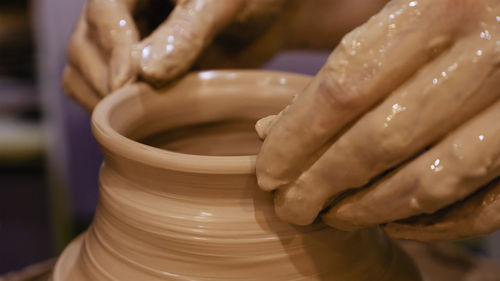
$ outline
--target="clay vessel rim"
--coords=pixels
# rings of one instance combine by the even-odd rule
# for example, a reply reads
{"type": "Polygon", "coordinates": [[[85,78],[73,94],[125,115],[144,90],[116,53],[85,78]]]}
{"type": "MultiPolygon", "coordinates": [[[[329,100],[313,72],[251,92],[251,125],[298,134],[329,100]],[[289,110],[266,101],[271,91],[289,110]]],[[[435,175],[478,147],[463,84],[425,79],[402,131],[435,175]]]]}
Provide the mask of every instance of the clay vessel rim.
{"type": "MultiPolygon", "coordinates": [[[[121,134],[114,129],[110,121],[111,113],[130,99],[137,98],[145,88],[154,91],[147,83],[138,82],[127,86],[107,96],[99,102],[92,114],[92,132],[103,150],[108,150],[121,156],[142,163],[146,165],[163,169],[190,173],[213,174],[255,174],[255,167],[256,155],[228,156],[212,156],[188,154],[166,150],[147,145],[131,139],[121,134]]],[[[255,70],[210,70],[208,71],[199,71],[188,73],[178,81],[187,83],[202,80],[217,80],[223,82],[230,82],[234,85],[234,80],[253,79],[257,81],[261,79],[274,80],[278,83],[296,84],[300,90],[311,80],[310,76],[300,74],[277,71],[255,70]]],[[[217,85],[225,85],[223,83],[217,85]]]]}

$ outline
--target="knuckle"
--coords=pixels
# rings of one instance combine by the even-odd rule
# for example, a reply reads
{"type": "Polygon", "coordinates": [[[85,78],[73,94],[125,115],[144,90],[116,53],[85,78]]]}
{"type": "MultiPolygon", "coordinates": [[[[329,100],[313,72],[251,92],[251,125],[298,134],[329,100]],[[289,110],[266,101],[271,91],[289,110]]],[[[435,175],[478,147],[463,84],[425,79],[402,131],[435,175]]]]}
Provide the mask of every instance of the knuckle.
{"type": "Polygon", "coordinates": [[[74,33],[70,38],[67,49],[67,54],[69,62],[73,64],[78,64],[78,58],[79,58],[78,54],[80,53],[81,49],[81,41],[74,33]]]}
{"type": "Polygon", "coordinates": [[[256,173],[258,184],[260,188],[266,191],[271,191],[276,189],[281,186],[282,186],[288,182],[285,181],[280,179],[276,176],[276,172],[273,170],[268,169],[266,165],[263,165],[261,161],[257,160],[256,169],[256,173]]]}
{"type": "Polygon", "coordinates": [[[392,162],[399,162],[399,158],[401,158],[405,153],[411,145],[412,138],[410,133],[406,130],[383,130],[387,128],[383,127],[374,126],[373,128],[381,128],[379,129],[373,129],[372,134],[373,139],[380,140],[377,146],[378,155],[376,157],[386,163],[386,166],[394,163],[392,162]]]}
{"type": "MultiPolygon", "coordinates": [[[[354,36],[355,38],[355,34],[347,35],[342,41],[340,45],[329,58],[321,71],[319,78],[321,79],[319,86],[319,94],[327,104],[329,104],[337,108],[354,108],[362,106],[362,93],[361,91],[364,81],[356,78],[363,77],[368,77],[367,69],[361,68],[359,69],[356,67],[357,63],[352,61],[351,48],[353,44],[349,42],[355,40],[350,38],[354,36]]],[[[354,31],[350,33],[356,33],[358,31],[354,31]]]]}
{"type": "Polygon", "coordinates": [[[274,199],[276,214],[283,220],[298,225],[307,225],[312,223],[316,218],[321,209],[321,205],[316,202],[303,190],[294,185],[281,188],[276,193],[274,199]]]}
{"type": "Polygon", "coordinates": [[[336,71],[329,69],[327,69],[322,76],[322,80],[319,84],[317,92],[318,97],[322,103],[329,105],[333,109],[352,109],[360,107],[362,104],[362,98],[361,94],[359,90],[356,86],[344,81],[335,73],[336,71]]]}

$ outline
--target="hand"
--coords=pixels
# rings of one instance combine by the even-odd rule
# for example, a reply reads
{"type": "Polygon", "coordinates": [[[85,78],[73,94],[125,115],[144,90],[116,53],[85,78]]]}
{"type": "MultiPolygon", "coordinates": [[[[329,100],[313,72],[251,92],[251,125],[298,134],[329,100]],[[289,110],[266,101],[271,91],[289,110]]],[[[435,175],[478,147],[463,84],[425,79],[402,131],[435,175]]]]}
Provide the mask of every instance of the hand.
{"type": "Polygon", "coordinates": [[[200,68],[217,68],[256,67],[272,57],[276,51],[286,48],[332,48],[343,34],[364,20],[383,5],[385,0],[371,1],[367,3],[363,0],[312,1],[256,0],[179,0],[165,21],[155,28],[140,28],[144,23],[151,25],[151,15],[168,14],[169,10],[165,0],[152,1],[124,0],[89,0],[80,17],[69,44],[68,53],[69,63],[64,71],[63,84],[66,92],[90,111],[102,97],[130,82],[135,81],[138,76],[154,84],[162,84],[182,74],[193,66],[200,68]],[[153,29],[152,33],[140,40],[141,34],[149,33],[153,29]]]}
{"type": "Polygon", "coordinates": [[[133,15],[142,2],[137,0],[89,0],[76,26],[68,47],[68,64],[64,72],[63,85],[66,91],[90,111],[102,97],[136,79],[138,75],[151,82],[160,83],[170,80],[188,70],[200,53],[211,41],[216,34],[231,23],[247,22],[251,25],[255,21],[264,25],[272,20],[283,4],[283,0],[264,0],[258,1],[236,0],[227,1],[213,0],[179,0],[166,20],[161,24],[148,36],[140,41],[140,33],[133,15]]]}
{"type": "Polygon", "coordinates": [[[323,211],[322,220],[339,229],[348,230],[388,223],[386,230],[394,236],[425,240],[453,239],[485,233],[500,227],[499,190],[492,185],[470,198],[469,196],[500,175],[500,39],[500,2],[496,0],[393,0],[378,14],[346,36],[308,87],[278,116],[263,119],[256,126],[263,138],[267,135],[256,164],[259,185],[266,190],[275,190],[275,211],[283,219],[296,224],[309,224],[323,211]],[[475,215],[458,219],[455,215],[464,213],[459,208],[468,208],[475,215]],[[418,215],[435,213],[433,220],[418,215]],[[449,209],[437,212],[451,205],[449,209]]]}
{"type": "Polygon", "coordinates": [[[63,75],[63,86],[66,92],[90,111],[100,99],[112,91],[135,79],[137,74],[130,54],[134,45],[139,39],[139,33],[131,12],[133,7],[137,4],[137,0],[89,0],[78,21],[68,46],[68,62],[63,75]]]}

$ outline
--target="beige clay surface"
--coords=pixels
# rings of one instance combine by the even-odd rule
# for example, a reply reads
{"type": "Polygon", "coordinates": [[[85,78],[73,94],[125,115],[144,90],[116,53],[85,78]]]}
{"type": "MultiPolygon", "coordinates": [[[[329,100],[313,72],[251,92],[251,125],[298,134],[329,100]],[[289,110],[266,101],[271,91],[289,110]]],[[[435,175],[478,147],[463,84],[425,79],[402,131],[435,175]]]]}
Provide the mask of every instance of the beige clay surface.
{"type": "Polygon", "coordinates": [[[92,122],[94,135],[101,146],[105,159],[100,174],[100,199],[94,222],[85,234],[67,248],[56,266],[53,281],[108,280],[337,280],[420,280],[419,274],[408,256],[380,231],[369,229],[357,232],[341,232],[318,222],[304,227],[292,225],[282,221],[274,214],[271,194],[258,188],[254,172],[255,156],[260,143],[253,129],[253,123],[261,117],[278,112],[299,91],[310,81],[309,77],[283,73],[244,71],[209,71],[191,74],[174,84],[161,90],[154,90],[145,84],[133,84],[104,99],[94,111],[92,122]]]}
{"type": "MultiPolygon", "coordinates": [[[[353,225],[360,227],[387,222],[414,216],[422,213],[431,214],[446,206],[450,205],[463,199],[475,191],[477,187],[485,185],[494,179],[500,172],[500,122],[500,102],[497,102],[482,113],[466,123],[419,157],[378,181],[373,185],[338,203],[331,211],[335,216],[328,214],[325,218],[329,224],[343,228],[348,228],[353,225]],[[384,208],[373,208],[373,206],[384,206],[384,208]],[[412,206],[408,210],[404,206],[412,206]]],[[[471,233],[471,228],[483,229],[475,235],[485,234],[494,230],[500,226],[497,219],[491,214],[491,222],[483,221],[481,217],[469,214],[466,221],[465,217],[457,218],[470,223],[460,226],[467,228],[467,232],[471,233]],[[483,223],[474,224],[475,219],[483,223]]],[[[484,212],[498,203],[498,192],[493,188],[489,188],[489,199],[483,201],[484,212]]],[[[460,229],[456,229],[456,234],[459,238],[460,229]]],[[[453,229],[449,229],[449,235],[453,235],[453,229]]],[[[463,205],[473,204],[467,200],[463,205]]]]}
{"type": "MultiPolygon", "coordinates": [[[[267,137],[257,160],[257,174],[260,186],[265,190],[274,191],[276,210],[281,219],[306,226],[320,215],[325,222],[339,229],[349,230],[392,222],[422,214],[429,214],[460,201],[477,191],[500,174],[500,129],[498,125],[500,107],[491,105],[499,101],[500,61],[500,2],[495,0],[461,1],[396,0],[391,2],[380,12],[363,25],[346,35],[317,76],[289,107],[280,113],[277,118],[269,117],[259,122],[257,126],[261,136],[267,137]],[[487,110],[487,116],[483,114],[467,124],[461,125],[487,110]],[[401,165],[405,166],[388,175],[384,174],[401,165]]],[[[493,203],[488,208],[476,209],[482,219],[475,220],[471,217],[448,229],[441,228],[439,239],[453,239],[481,234],[499,227],[500,216],[493,213],[493,203]]],[[[488,198],[499,198],[493,192],[488,198]]],[[[411,237],[419,237],[418,230],[411,237]]],[[[418,239],[427,239],[424,234],[418,239]]]]}

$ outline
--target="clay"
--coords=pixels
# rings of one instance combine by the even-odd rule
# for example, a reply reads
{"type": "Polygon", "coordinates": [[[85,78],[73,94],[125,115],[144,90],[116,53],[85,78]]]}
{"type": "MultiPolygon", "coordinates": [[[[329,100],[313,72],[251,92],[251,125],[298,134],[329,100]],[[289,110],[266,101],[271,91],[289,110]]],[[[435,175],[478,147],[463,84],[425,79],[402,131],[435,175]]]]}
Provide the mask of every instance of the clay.
{"type": "MultiPolygon", "coordinates": [[[[445,207],[461,200],[473,193],[481,186],[486,185],[500,174],[500,123],[495,121],[500,119],[500,100],[476,117],[461,126],[425,153],[381,179],[371,186],[360,191],[336,204],[324,218],[327,223],[339,229],[349,229],[386,223],[422,214],[431,214],[445,207]]],[[[491,222],[488,226],[498,224],[500,215],[491,217],[491,222]]],[[[463,225],[467,228],[472,226],[463,225]]]]}
{"type": "Polygon", "coordinates": [[[100,174],[100,199],[95,219],[88,231],[68,246],[56,265],[53,281],[114,280],[340,280],[420,280],[419,274],[407,254],[377,229],[367,229],[357,232],[341,232],[319,222],[303,227],[291,225],[282,221],[274,214],[271,194],[258,189],[255,176],[255,154],[261,145],[251,125],[261,117],[278,112],[299,91],[309,82],[310,77],[283,73],[248,71],[210,71],[190,74],[178,82],[164,89],[156,90],[145,84],[140,83],[127,86],[100,102],[93,113],[92,122],[93,132],[102,149],[105,158],[100,174]]]}
{"type": "Polygon", "coordinates": [[[206,0],[162,1],[123,0],[94,0],[88,2],[81,15],[69,43],[68,52],[69,61],[63,79],[65,92],[91,112],[99,99],[126,84],[135,81],[139,73],[142,79],[160,85],[172,80],[189,69],[240,68],[257,68],[274,56],[279,50],[290,49],[332,49],[344,34],[364,21],[383,6],[387,0],[375,0],[368,3],[364,0],[311,1],[291,0],[234,0],[230,1],[206,0]],[[166,17],[163,23],[155,27],[162,15],[166,17]]]}
{"type": "MultiPolygon", "coordinates": [[[[385,8],[366,23],[347,35],[331,55],[326,64],[312,82],[278,118],[259,122],[261,135],[268,135],[257,160],[257,173],[259,184],[264,190],[275,191],[276,211],[281,218],[292,223],[305,225],[315,220],[321,211],[330,210],[324,220],[341,229],[353,229],[413,216],[415,212],[428,213],[464,198],[466,192],[454,194],[453,183],[442,184],[443,174],[434,176],[426,185],[441,196],[429,196],[428,201],[438,201],[421,208],[409,200],[400,201],[399,193],[412,188],[409,180],[388,192],[378,193],[377,198],[366,196],[358,206],[355,202],[362,196],[351,198],[349,210],[334,207],[341,198],[373,184],[385,173],[412,159],[429,147],[433,146],[462,124],[483,111],[500,97],[498,88],[500,79],[499,63],[500,55],[499,2],[490,0],[472,1],[403,1],[390,1],[385,8]],[[439,201],[447,194],[453,194],[445,201],[439,201]]],[[[493,170],[465,190],[471,194],[500,173],[493,170]]],[[[447,169],[469,167],[478,162],[472,157],[456,164],[447,162],[447,169]]],[[[422,178],[422,174],[430,165],[427,161],[412,166],[412,173],[422,178]]],[[[430,191],[415,200],[421,201],[430,191]]],[[[491,158],[496,158],[495,151],[491,151],[491,158]]]]}
{"type": "Polygon", "coordinates": [[[201,0],[197,1],[179,1],[167,20],[163,23],[151,34],[140,42],[133,51],[132,55],[137,65],[142,76],[149,81],[156,83],[164,82],[165,77],[173,78],[189,69],[204,47],[211,42],[216,33],[233,21],[242,10],[245,2],[241,0],[230,1],[222,5],[213,0],[201,0]]]}
{"type": "Polygon", "coordinates": [[[486,186],[465,200],[456,203],[449,207],[432,214],[426,215],[422,215],[404,220],[389,223],[383,226],[384,231],[392,237],[396,238],[427,241],[446,241],[463,239],[472,236],[476,236],[485,235],[493,232],[500,228],[500,222],[499,218],[500,210],[500,179],[497,179],[486,186]]]}
{"type": "MultiPolygon", "coordinates": [[[[450,44],[452,37],[447,35],[453,32],[461,14],[459,7],[454,7],[449,17],[443,18],[440,13],[451,10],[451,1],[416,1],[417,6],[411,7],[406,0],[390,2],[385,8],[365,23],[346,35],[332,53],[325,64],[308,87],[296,99],[277,121],[263,145],[263,149],[267,153],[261,153],[258,158],[257,171],[260,186],[266,190],[273,190],[284,185],[292,183],[304,172],[308,172],[310,166],[323,152],[321,148],[334,138],[333,133],[338,132],[357,116],[369,109],[371,105],[380,101],[396,86],[401,84],[412,75],[414,71],[428,62],[450,44]],[[283,144],[282,139],[291,139],[283,144]],[[412,22],[410,26],[401,23],[412,22]],[[274,165],[266,165],[266,163],[277,163],[274,165]]],[[[315,219],[315,215],[297,214],[297,218],[309,222],[315,219]]],[[[328,177],[327,184],[333,181],[328,177]]],[[[329,173],[331,169],[325,167],[329,173]]]]}

